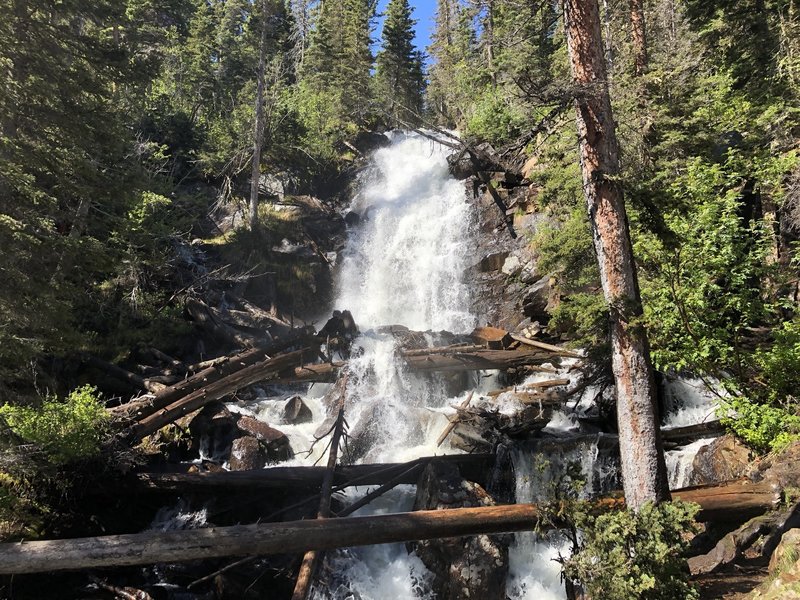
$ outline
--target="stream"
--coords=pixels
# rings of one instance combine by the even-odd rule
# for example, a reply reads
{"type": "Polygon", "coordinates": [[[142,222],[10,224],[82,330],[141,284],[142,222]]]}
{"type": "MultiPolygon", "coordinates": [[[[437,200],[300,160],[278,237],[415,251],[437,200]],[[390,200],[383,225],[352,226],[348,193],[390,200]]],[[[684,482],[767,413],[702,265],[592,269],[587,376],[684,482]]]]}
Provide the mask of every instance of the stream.
{"type": "MultiPolygon", "coordinates": [[[[384,328],[394,324],[425,333],[429,345],[437,345],[437,330],[469,333],[478,323],[478,316],[470,313],[471,289],[463,274],[476,260],[476,216],[463,184],[449,176],[446,157],[451,150],[416,134],[391,133],[391,145],[376,152],[350,208],[362,217],[351,233],[337,269],[337,295],[331,309],[351,310],[362,334],[354,343],[346,396],[346,415],[349,436],[344,458],[356,462],[404,462],[421,456],[464,452],[451,446],[449,439],[437,448],[437,439],[448,423],[446,416],[474,390],[474,404],[487,403],[480,393],[503,387],[493,372],[471,374],[459,393],[451,397],[452,383],[443,375],[419,376],[406,372],[395,356],[396,338],[384,328]]],[[[545,429],[546,449],[531,441],[509,450],[516,478],[514,493],[518,502],[545,501],[559,483],[567,464],[577,465],[583,479],[581,495],[589,497],[621,486],[612,444],[602,443],[610,436],[587,430],[575,417],[593,415],[597,394],[609,393],[589,387],[569,412],[557,412],[545,429]]],[[[436,597],[431,585],[433,577],[421,560],[401,543],[339,550],[326,554],[313,590],[314,599],[399,600],[436,597]]],[[[566,597],[557,558],[570,552],[561,536],[539,537],[532,533],[519,533],[511,541],[506,595],[513,600],[560,600],[566,597]]],[[[279,425],[298,455],[289,464],[309,465],[324,460],[325,441],[314,445],[309,455],[304,454],[328,416],[325,397],[332,385],[314,384],[303,399],[314,415],[311,423],[279,425]]],[[[679,381],[669,384],[667,427],[701,422],[714,413],[713,400],[688,383],[679,381]]],[[[362,515],[412,510],[416,486],[399,486],[355,514],[362,515]]],[[[279,423],[284,396],[271,387],[257,404],[231,409],[252,414],[269,423],[279,423]]],[[[708,439],[667,454],[672,485],[681,485],[689,479],[693,455],[708,439]]],[[[577,381],[578,373],[571,369],[573,361],[565,360],[553,366],[558,375],[534,373],[528,383],[556,377],[577,381]]],[[[511,414],[522,406],[501,394],[492,404],[497,410],[511,414]]],[[[368,488],[348,488],[345,502],[362,497],[368,488]]]]}

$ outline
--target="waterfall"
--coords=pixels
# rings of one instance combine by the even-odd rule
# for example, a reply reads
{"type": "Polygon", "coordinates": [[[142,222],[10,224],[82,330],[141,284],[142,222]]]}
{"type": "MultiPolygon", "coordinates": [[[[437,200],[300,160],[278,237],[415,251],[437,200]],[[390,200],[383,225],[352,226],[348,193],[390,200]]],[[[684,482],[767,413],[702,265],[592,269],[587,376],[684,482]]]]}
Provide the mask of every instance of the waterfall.
{"type": "MultiPolygon", "coordinates": [[[[462,183],[449,176],[446,157],[450,150],[420,135],[393,132],[390,146],[376,152],[350,208],[361,216],[358,228],[351,232],[337,279],[337,295],[333,308],[351,311],[362,332],[349,363],[346,414],[357,460],[365,462],[400,462],[442,451],[435,442],[448,420],[442,414],[451,400],[442,381],[435,377],[419,377],[406,373],[395,358],[396,338],[379,331],[381,326],[400,325],[415,331],[430,331],[428,342],[435,343],[435,331],[469,332],[477,323],[470,311],[470,288],[462,278],[471,260],[473,214],[462,183]]],[[[328,552],[315,593],[315,598],[408,599],[429,596],[428,583],[430,575],[420,559],[409,553],[401,543],[328,552]]],[[[415,486],[400,486],[355,514],[372,514],[412,509],[415,486]]],[[[352,488],[346,493],[352,500],[366,493],[365,488],[352,488]]]]}

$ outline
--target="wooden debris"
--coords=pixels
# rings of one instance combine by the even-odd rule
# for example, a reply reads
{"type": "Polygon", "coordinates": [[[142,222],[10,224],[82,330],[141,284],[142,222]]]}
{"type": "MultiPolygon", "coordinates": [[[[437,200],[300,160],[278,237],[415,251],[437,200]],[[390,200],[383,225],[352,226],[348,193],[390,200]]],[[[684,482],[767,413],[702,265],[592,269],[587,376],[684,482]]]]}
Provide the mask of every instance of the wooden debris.
{"type": "Polygon", "coordinates": [[[511,333],[510,335],[514,340],[526,345],[529,346],[549,351],[561,356],[573,358],[582,358],[581,355],[561,347],[530,339],[520,335],[511,333]]]}
{"type": "Polygon", "coordinates": [[[495,397],[507,392],[524,393],[531,389],[544,389],[552,387],[559,387],[568,385],[571,381],[568,379],[556,379],[544,381],[529,383],[522,385],[506,387],[499,390],[490,391],[487,395],[491,397],[495,397]]]}
{"type": "MultiPolygon", "coordinates": [[[[234,471],[182,473],[140,473],[135,476],[138,488],[158,491],[189,491],[218,490],[223,493],[235,489],[312,489],[320,487],[325,471],[324,467],[272,467],[250,471],[234,471]]],[[[411,463],[385,463],[336,466],[333,483],[338,487],[345,487],[349,485],[383,485],[411,463]]],[[[444,461],[456,464],[466,480],[484,483],[494,464],[494,454],[458,454],[422,458],[418,461],[444,461]]],[[[401,479],[400,484],[414,484],[417,477],[410,475],[401,479]]]]}
{"type": "MultiPolygon", "coordinates": [[[[437,447],[441,446],[445,440],[457,425],[457,420],[453,419],[455,420],[450,421],[442,433],[437,440],[437,447]]],[[[468,407],[471,401],[475,391],[471,391],[463,402],[461,403],[460,408],[464,409],[468,407]]]]}
{"type": "Polygon", "coordinates": [[[512,336],[505,330],[489,326],[475,328],[469,336],[490,349],[507,349],[513,342],[512,336]]]}
{"type": "Polygon", "coordinates": [[[277,357],[252,364],[192,392],[160,410],[142,419],[131,428],[130,433],[131,439],[138,440],[156,431],[165,425],[182,417],[214,400],[218,400],[244,387],[275,377],[285,370],[293,368],[297,364],[303,362],[304,356],[310,354],[308,350],[301,350],[281,355],[277,357]]]}
{"type": "MultiPolygon", "coordinates": [[[[458,509],[423,511],[373,516],[307,520],[163,532],[151,531],[142,533],[72,539],[23,542],[0,544],[0,574],[4,575],[142,565],[164,562],[172,563],[209,558],[292,553],[366,545],[528,530],[543,524],[539,508],[534,503],[458,509]]],[[[701,505],[699,520],[714,520],[715,516],[729,516],[755,511],[765,512],[778,504],[781,495],[771,486],[746,482],[733,482],[720,486],[711,486],[675,491],[673,497],[701,505]]],[[[624,507],[621,497],[597,501],[598,511],[624,507]]]]}
{"type": "MultiPolygon", "coordinates": [[[[329,517],[331,510],[330,506],[332,493],[332,486],[334,478],[339,447],[344,425],[344,412],[347,384],[347,374],[345,374],[337,385],[340,389],[335,426],[333,430],[327,466],[323,477],[317,519],[325,519],[329,517]]],[[[321,556],[318,550],[307,550],[303,558],[291,600],[306,600],[321,556]]]]}

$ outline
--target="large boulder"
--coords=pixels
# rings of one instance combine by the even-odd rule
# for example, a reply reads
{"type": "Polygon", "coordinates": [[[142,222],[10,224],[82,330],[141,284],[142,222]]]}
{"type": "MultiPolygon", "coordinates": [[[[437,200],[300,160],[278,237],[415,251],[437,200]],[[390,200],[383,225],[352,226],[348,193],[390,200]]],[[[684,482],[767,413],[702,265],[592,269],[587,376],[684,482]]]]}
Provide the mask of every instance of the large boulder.
{"type": "Polygon", "coordinates": [[[747,475],[755,481],[768,481],[772,483],[779,489],[800,488],[800,467],[800,442],[795,442],[780,452],[768,455],[756,463],[747,475]]]}
{"type": "Polygon", "coordinates": [[[283,408],[282,419],[284,423],[290,423],[297,424],[310,422],[313,418],[313,414],[311,410],[303,401],[299,395],[295,395],[286,400],[283,408]]]}
{"type": "Polygon", "coordinates": [[[294,454],[287,436],[282,432],[255,418],[248,416],[241,416],[238,421],[237,426],[241,432],[256,439],[263,447],[267,461],[271,463],[284,461],[293,458],[294,454]]]}
{"type": "Polygon", "coordinates": [[[711,484],[740,478],[746,474],[753,457],[750,450],[732,434],[728,434],[716,439],[706,446],[702,447],[697,453],[693,461],[691,484],[696,485],[711,484]]]}
{"type": "MultiPolygon", "coordinates": [[[[509,566],[508,553],[509,536],[480,535],[461,538],[452,538],[420,541],[410,546],[433,574],[432,586],[438,600],[458,600],[469,598],[484,600],[506,600],[506,580],[509,566]]],[[[435,510],[465,507],[492,506],[496,501],[478,484],[466,481],[461,477],[457,466],[433,462],[427,466],[418,483],[414,510],[435,510]]]]}
{"type": "Polygon", "coordinates": [[[267,462],[267,457],[263,447],[259,440],[252,436],[244,436],[235,440],[232,445],[231,453],[229,463],[230,470],[235,471],[253,470],[263,468],[267,462]]]}
{"type": "Polygon", "coordinates": [[[749,596],[747,600],[800,600],[800,529],[791,529],[784,533],[779,544],[775,550],[769,564],[769,577],[766,582],[749,596]]]}

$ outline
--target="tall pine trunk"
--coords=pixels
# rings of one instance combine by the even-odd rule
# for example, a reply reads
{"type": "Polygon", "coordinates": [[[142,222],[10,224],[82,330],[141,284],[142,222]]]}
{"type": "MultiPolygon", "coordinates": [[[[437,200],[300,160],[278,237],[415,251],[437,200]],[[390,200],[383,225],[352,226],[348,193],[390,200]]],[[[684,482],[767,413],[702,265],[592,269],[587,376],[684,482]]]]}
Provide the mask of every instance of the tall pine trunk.
{"type": "Polygon", "coordinates": [[[643,75],[647,67],[648,57],[647,53],[646,40],[645,19],[643,5],[643,0],[630,0],[629,5],[631,32],[631,36],[634,58],[634,72],[637,77],[643,75]]]}
{"type": "Polygon", "coordinates": [[[268,37],[268,6],[269,0],[262,0],[263,4],[262,17],[262,23],[257,80],[257,91],[256,96],[254,140],[249,207],[249,223],[251,231],[258,227],[258,199],[260,176],[260,168],[261,150],[263,143],[265,119],[264,105],[266,69],[266,49],[268,37]]]}
{"type": "Polygon", "coordinates": [[[609,94],[597,0],[564,0],[564,17],[568,48],[574,82],[581,91],[575,100],[583,182],[604,295],[610,310],[612,352],[612,365],[616,383],[617,412],[624,492],[628,506],[636,510],[648,501],[664,501],[670,498],[658,421],[656,390],[646,333],[640,322],[642,308],[622,190],[619,184],[619,151],[609,94]]]}

